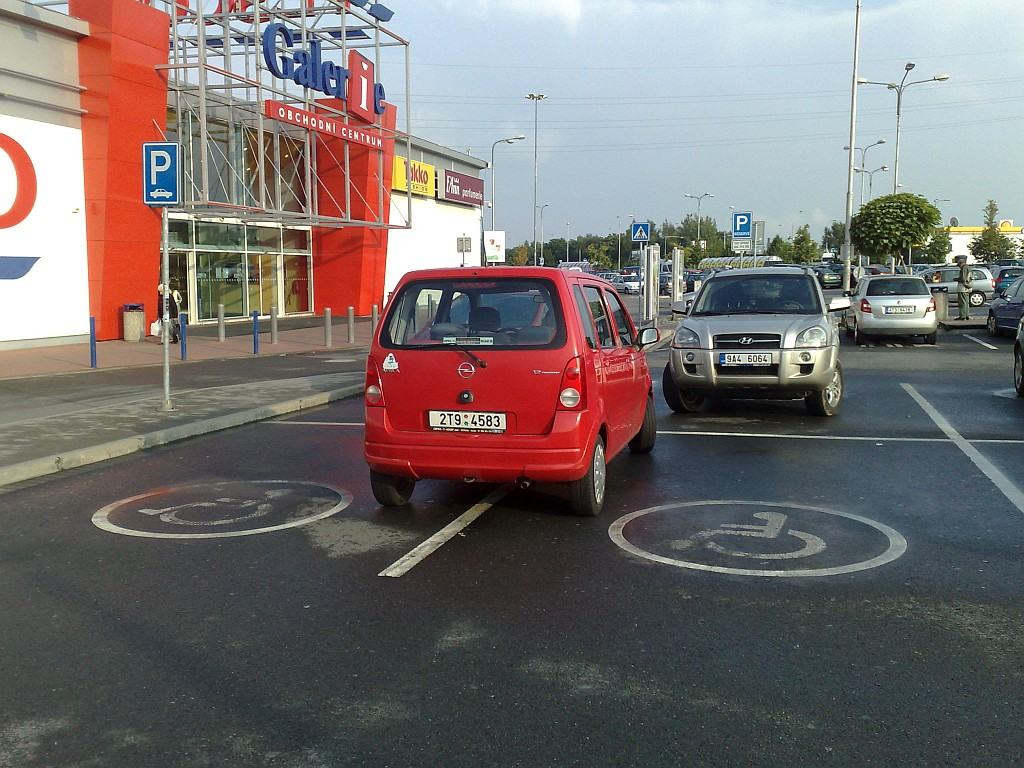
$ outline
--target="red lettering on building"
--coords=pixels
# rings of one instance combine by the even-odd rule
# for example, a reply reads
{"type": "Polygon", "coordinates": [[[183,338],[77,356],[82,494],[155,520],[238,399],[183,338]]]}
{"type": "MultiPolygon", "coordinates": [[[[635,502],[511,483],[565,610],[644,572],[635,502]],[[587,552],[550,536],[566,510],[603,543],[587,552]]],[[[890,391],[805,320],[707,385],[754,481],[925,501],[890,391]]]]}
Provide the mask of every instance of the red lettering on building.
{"type": "Polygon", "coordinates": [[[0,133],[0,151],[6,153],[13,165],[15,180],[15,196],[10,208],[5,212],[0,213],[0,229],[13,227],[22,222],[33,209],[37,195],[37,179],[34,167],[28,154],[21,144],[8,135],[0,133]]]}

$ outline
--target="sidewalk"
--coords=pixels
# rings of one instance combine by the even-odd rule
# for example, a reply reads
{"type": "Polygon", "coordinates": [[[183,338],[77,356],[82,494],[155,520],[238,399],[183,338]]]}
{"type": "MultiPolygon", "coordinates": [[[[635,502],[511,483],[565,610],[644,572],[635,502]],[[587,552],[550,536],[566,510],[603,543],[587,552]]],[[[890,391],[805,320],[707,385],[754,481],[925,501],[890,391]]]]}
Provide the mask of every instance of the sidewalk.
{"type": "Polygon", "coordinates": [[[271,344],[269,328],[260,335],[258,356],[253,354],[252,335],[228,336],[224,342],[205,334],[190,334],[187,343],[188,361],[181,361],[179,345],[171,345],[171,412],[163,411],[163,346],[154,338],[139,342],[110,341],[97,344],[97,370],[89,367],[89,344],[0,351],[0,487],[195,436],[273,417],[359,394],[364,376],[363,358],[370,338],[370,320],[357,320],[355,344],[348,345],[346,323],[333,325],[333,346],[325,347],[323,326],[280,330],[278,344],[271,344]]]}

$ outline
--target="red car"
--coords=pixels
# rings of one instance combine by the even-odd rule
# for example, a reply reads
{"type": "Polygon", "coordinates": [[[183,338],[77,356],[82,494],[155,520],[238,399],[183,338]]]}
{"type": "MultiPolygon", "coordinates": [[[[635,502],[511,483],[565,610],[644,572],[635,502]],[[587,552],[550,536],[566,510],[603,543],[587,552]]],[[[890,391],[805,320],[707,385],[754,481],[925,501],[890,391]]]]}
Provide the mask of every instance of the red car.
{"type": "Polygon", "coordinates": [[[608,282],[582,272],[536,267],[442,269],[407,273],[397,287],[370,347],[365,378],[365,454],[375,499],[385,507],[407,504],[418,478],[434,478],[468,482],[510,483],[568,482],[574,509],[580,515],[598,515],[604,503],[606,462],[627,447],[638,454],[652,451],[656,434],[652,382],[643,348],[659,340],[656,328],[636,330],[621,298],[608,282]]]}

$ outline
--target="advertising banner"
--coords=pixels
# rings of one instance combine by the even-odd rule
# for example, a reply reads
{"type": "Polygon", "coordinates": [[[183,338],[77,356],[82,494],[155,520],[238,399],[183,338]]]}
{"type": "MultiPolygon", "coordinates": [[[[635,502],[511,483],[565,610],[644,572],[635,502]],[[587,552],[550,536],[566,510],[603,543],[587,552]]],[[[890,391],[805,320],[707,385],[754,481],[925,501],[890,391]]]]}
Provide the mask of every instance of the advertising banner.
{"type": "Polygon", "coordinates": [[[437,192],[437,199],[463,204],[482,206],[484,198],[484,185],[483,180],[475,177],[449,170],[442,170],[438,179],[437,192]]]}
{"type": "Polygon", "coordinates": [[[505,263],[505,231],[484,231],[484,250],[487,263],[505,263]]]}
{"type": "Polygon", "coordinates": [[[0,308],[0,342],[88,334],[89,293],[81,130],[0,114],[0,308]]]}
{"type": "Polygon", "coordinates": [[[407,191],[406,180],[406,165],[409,164],[409,177],[411,181],[411,194],[423,195],[433,197],[435,193],[435,166],[417,161],[408,162],[406,158],[399,156],[394,156],[392,189],[396,191],[407,191]]]}

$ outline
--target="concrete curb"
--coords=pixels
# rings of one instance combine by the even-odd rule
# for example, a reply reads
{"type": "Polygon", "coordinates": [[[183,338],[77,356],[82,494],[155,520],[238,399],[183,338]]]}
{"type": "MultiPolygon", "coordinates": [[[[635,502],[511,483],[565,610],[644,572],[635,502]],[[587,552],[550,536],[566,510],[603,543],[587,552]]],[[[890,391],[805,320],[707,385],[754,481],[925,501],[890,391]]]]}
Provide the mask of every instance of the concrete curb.
{"type": "Polygon", "coordinates": [[[363,391],[363,384],[358,384],[309,395],[274,404],[261,406],[234,413],[189,423],[149,433],[39,458],[0,468],[0,486],[8,485],[103,461],[177,441],[276,417],[357,395],[363,391]]]}

